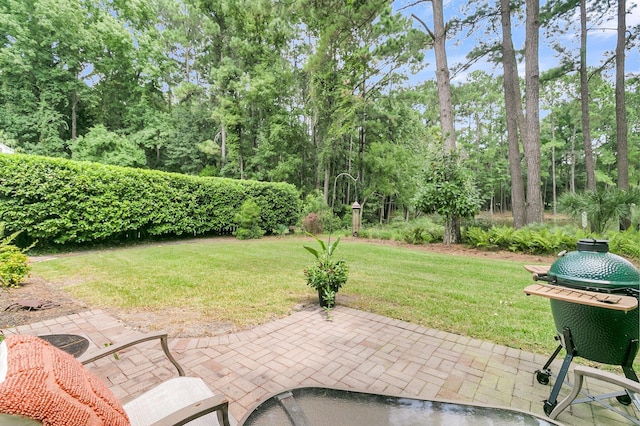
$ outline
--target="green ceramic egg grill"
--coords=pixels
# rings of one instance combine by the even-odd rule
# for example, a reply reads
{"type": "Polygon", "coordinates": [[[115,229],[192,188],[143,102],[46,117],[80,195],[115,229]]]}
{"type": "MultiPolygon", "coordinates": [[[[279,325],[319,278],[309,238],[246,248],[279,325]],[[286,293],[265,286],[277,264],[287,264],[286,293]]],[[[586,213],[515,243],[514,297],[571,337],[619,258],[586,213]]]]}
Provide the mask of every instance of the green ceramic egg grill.
{"type": "MultiPolygon", "coordinates": [[[[550,397],[545,403],[545,412],[550,413],[556,405],[556,399],[565,376],[573,357],[578,356],[596,362],[622,366],[625,375],[633,380],[639,381],[632,367],[633,361],[638,351],[639,329],[640,321],[638,308],[627,312],[551,299],[550,304],[560,345],[542,369],[537,371],[537,378],[540,383],[548,384],[550,375],[549,366],[563,347],[567,354],[550,397]]],[[[626,295],[638,298],[640,290],[640,271],[629,261],[608,251],[608,242],[603,240],[580,240],[577,245],[577,250],[565,254],[552,264],[547,274],[538,278],[554,285],[589,291],[626,295]]],[[[630,402],[630,398],[617,398],[622,403],[630,402]]]]}

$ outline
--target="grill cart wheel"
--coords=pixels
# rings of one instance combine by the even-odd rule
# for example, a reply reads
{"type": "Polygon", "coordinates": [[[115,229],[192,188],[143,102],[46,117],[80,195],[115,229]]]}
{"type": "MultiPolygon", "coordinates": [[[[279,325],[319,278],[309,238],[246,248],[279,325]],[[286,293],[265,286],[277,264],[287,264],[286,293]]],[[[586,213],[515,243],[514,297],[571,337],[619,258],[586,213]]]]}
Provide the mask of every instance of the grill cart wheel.
{"type": "Polygon", "coordinates": [[[549,400],[545,400],[544,403],[543,410],[548,417],[556,406],[557,405],[557,401],[553,403],[549,402],[549,400]]]}
{"type": "Polygon", "coordinates": [[[544,369],[546,370],[537,370],[536,373],[536,378],[539,384],[548,385],[550,381],[549,379],[551,375],[551,371],[548,369],[544,369]]]}
{"type": "Polygon", "coordinates": [[[630,396],[627,394],[623,394],[625,395],[620,395],[616,396],[617,401],[624,405],[630,405],[632,401],[630,396]]]}

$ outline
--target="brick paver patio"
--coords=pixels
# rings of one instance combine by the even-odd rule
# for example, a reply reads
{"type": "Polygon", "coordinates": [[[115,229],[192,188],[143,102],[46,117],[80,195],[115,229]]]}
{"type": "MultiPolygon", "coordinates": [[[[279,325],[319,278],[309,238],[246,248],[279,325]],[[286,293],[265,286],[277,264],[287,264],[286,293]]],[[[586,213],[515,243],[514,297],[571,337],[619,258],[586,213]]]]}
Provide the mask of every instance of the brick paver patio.
{"type": "MultiPolygon", "coordinates": [[[[536,382],[534,371],[542,366],[548,357],[423,327],[373,314],[338,306],[332,311],[330,321],[319,308],[297,312],[288,317],[271,322],[243,332],[200,338],[170,338],[170,348],[189,375],[202,377],[214,391],[224,394],[230,400],[230,413],[239,420],[258,402],[271,395],[292,387],[303,386],[326,386],[428,399],[443,399],[515,408],[543,416],[542,401],[549,397],[550,387],[536,382]]],[[[100,360],[88,367],[108,384],[117,397],[126,401],[163,380],[176,375],[176,371],[164,357],[157,342],[150,342],[123,351],[121,357],[100,360]]],[[[92,344],[89,350],[142,333],[128,328],[111,315],[98,309],[6,330],[5,333],[38,334],[72,333],[86,336],[92,344]]],[[[569,407],[557,420],[569,425],[611,425],[630,424],[627,420],[597,404],[581,404],[569,407]]],[[[618,390],[600,382],[587,383],[590,392],[604,393],[618,390]]],[[[554,373],[560,369],[560,359],[551,366],[554,373]]],[[[633,406],[625,407],[618,405],[623,409],[633,413],[633,406]]]]}

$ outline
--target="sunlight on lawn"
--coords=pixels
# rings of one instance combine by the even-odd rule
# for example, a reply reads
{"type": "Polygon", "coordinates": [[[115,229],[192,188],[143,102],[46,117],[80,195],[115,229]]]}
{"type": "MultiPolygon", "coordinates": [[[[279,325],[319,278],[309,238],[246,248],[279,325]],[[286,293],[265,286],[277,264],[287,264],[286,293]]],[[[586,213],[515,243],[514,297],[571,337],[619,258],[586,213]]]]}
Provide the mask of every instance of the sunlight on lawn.
{"type": "MultiPolygon", "coordinates": [[[[143,309],[159,313],[181,306],[187,316],[189,311],[204,313],[209,320],[234,323],[239,330],[287,315],[302,304],[317,304],[317,296],[305,283],[303,271],[313,260],[303,248],[311,239],[292,237],[282,239],[268,238],[240,242],[234,239],[212,239],[191,241],[180,244],[157,244],[132,248],[109,250],[64,257],[32,265],[34,273],[61,285],[70,293],[93,307],[111,307],[127,312],[143,309]]],[[[349,267],[349,280],[337,297],[338,304],[379,314],[446,331],[536,352],[547,353],[555,347],[553,322],[547,299],[524,296],[523,288],[531,283],[531,277],[520,262],[496,260],[439,254],[390,245],[380,245],[365,241],[343,240],[336,253],[346,260],[349,267]]]]}

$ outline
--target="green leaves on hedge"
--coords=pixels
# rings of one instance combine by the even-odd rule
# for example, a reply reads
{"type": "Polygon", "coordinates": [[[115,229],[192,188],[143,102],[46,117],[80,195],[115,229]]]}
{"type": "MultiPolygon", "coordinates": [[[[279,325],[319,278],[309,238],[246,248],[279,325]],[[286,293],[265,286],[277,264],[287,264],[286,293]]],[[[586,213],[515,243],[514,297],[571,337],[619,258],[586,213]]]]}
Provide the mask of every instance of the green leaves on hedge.
{"type": "Polygon", "coordinates": [[[217,233],[236,226],[234,218],[244,201],[251,199],[257,203],[261,212],[259,227],[269,232],[278,229],[278,224],[294,224],[298,214],[299,195],[295,187],[285,183],[270,183],[206,177],[199,177],[52,158],[22,155],[0,155],[0,216],[8,232],[23,231],[22,235],[45,244],[81,243],[161,235],[197,235],[217,233]]]}

